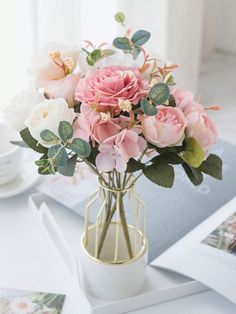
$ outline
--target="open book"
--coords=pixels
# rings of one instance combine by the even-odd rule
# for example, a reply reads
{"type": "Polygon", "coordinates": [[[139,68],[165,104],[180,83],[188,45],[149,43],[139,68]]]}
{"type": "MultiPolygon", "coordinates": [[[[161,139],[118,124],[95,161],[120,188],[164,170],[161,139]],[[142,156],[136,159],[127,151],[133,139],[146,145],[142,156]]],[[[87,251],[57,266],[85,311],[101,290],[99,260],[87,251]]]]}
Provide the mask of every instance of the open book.
{"type": "Polygon", "coordinates": [[[0,314],[60,314],[63,306],[65,297],[64,295],[56,294],[45,292],[38,292],[19,290],[0,288],[0,314]]]}
{"type": "Polygon", "coordinates": [[[197,280],[203,283],[209,287],[220,293],[236,304],[236,197],[198,226],[182,239],[170,248],[164,253],[152,262],[151,265],[158,266],[167,269],[172,270],[197,280]]]}

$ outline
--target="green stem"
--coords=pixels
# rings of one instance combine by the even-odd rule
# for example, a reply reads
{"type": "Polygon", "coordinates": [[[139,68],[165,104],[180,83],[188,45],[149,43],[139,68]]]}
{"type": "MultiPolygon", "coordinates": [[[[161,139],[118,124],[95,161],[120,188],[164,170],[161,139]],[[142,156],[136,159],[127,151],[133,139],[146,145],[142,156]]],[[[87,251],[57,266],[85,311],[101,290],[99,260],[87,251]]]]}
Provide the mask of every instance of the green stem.
{"type": "Polygon", "coordinates": [[[124,209],[123,198],[123,196],[121,196],[121,200],[120,215],[121,223],[123,230],[125,238],[127,248],[130,260],[133,256],[132,247],[131,243],[130,238],[128,227],[128,226],[124,209]]]}

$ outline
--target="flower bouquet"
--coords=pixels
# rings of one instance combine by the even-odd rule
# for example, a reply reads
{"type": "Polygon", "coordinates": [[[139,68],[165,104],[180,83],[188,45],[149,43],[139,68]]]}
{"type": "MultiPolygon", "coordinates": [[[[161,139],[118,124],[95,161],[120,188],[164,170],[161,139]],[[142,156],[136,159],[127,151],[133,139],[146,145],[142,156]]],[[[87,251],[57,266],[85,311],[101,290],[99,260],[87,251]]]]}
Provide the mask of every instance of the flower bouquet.
{"type": "Polygon", "coordinates": [[[147,247],[145,236],[145,207],[135,190],[135,184],[139,177],[143,175],[157,185],[168,188],[172,187],[175,175],[174,166],[182,167],[193,184],[198,186],[202,182],[205,174],[220,180],[222,176],[222,163],[219,157],[209,153],[209,149],[216,141],[217,134],[215,125],[207,115],[208,110],[218,110],[217,106],[205,108],[195,99],[190,91],[182,89],[176,85],[172,74],[177,66],[147,53],[143,47],[150,37],[150,33],[144,30],[133,32],[126,28],[125,17],[121,11],[115,15],[115,20],[124,27],[124,35],[114,39],[113,45],[103,44],[96,46],[90,41],[85,41],[86,47],[72,50],[62,45],[56,44],[48,44],[32,62],[29,73],[34,79],[32,86],[14,98],[11,104],[5,111],[6,120],[19,132],[23,141],[14,144],[32,149],[42,155],[35,163],[41,175],[54,175],[58,173],[65,176],[73,176],[77,164],[84,162],[98,177],[99,189],[91,195],[86,209],[85,230],[82,240],[81,262],[83,267],[84,283],[87,290],[96,296],[113,299],[133,295],[141,288],[145,279],[145,263],[147,247]]]}

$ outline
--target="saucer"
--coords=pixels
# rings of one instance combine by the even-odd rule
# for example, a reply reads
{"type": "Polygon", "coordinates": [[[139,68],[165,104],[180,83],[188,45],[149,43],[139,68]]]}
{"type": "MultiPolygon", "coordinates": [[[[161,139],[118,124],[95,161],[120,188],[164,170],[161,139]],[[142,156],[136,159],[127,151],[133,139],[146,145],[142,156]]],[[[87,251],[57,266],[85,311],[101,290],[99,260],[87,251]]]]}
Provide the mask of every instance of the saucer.
{"type": "Polygon", "coordinates": [[[39,177],[39,175],[37,171],[37,167],[33,163],[28,160],[24,160],[23,163],[21,172],[15,179],[8,183],[3,185],[0,185],[0,199],[6,198],[10,197],[15,196],[24,192],[30,188],[35,184],[39,177]]]}

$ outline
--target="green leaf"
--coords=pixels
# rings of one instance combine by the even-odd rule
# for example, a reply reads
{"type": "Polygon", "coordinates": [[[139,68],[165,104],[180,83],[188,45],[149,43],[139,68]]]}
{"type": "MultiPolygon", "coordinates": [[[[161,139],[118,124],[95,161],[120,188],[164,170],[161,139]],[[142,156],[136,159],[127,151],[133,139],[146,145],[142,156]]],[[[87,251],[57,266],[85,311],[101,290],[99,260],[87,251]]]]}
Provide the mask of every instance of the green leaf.
{"type": "Polygon", "coordinates": [[[127,173],[131,173],[141,170],[145,168],[145,165],[142,163],[132,158],[131,158],[128,163],[127,165],[127,169],[126,171],[127,173]]]}
{"type": "Polygon", "coordinates": [[[176,107],[176,103],[174,98],[173,95],[170,95],[169,99],[169,103],[168,106],[175,107],[176,107]]]}
{"type": "Polygon", "coordinates": [[[185,138],[184,151],[179,154],[180,157],[189,165],[193,167],[198,168],[202,163],[205,157],[204,151],[203,150],[197,141],[197,140],[191,137],[186,139],[185,138]]]}
{"type": "Polygon", "coordinates": [[[47,129],[46,129],[44,130],[40,133],[40,135],[41,139],[46,142],[50,142],[54,140],[58,140],[58,138],[54,133],[47,129]]]}
{"type": "Polygon", "coordinates": [[[196,186],[201,184],[203,180],[203,176],[199,168],[195,168],[190,166],[186,163],[185,162],[182,166],[191,182],[196,186]]]}
{"type": "Polygon", "coordinates": [[[217,179],[222,180],[222,160],[217,156],[213,154],[210,154],[206,160],[202,162],[202,163],[199,169],[203,172],[217,179]]]}
{"type": "Polygon", "coordinates": [[[151,35],[150,32],[143,30],[139,30],[135,32],[132,37],[131,40],[132,41],[134,45],[138,46],[142,46],[143,45],[149,40],[151,35]]]}
{"type": "Polygon", "coordinates": [[[102,55],[101,50],[100,49],[96,49],[94,50],[90,53],[91,57],[95,60],[99,59],[102,55]]]}
{"type": "Polygon", "coordinates": [[[125,14],[122,12],[117,12],[114,17],[117,22],[121,24],[124,24],[125,18],[125,14]]]}
{"type": "Polygon", "coordinates": [[[154,100],[156,105],[160,105],[164,103],[169,99],[170,93],[168,85],[164,83],[157,83],[151,88],[148,94],[148,97],[152,100],[154,100]]]}
{"type": "Polygon", "coordinates": [[[62,167],[58,167],[58,171],[61,175],[68,176],[73,176],[75,171],[77,159],[77,155],[74,155],[74,156],[70,158],[67,162],[67,164],[62,167]]]}
{"type": "Polygon", "coordinates": [[[82,139],[74,139],[72,143],[67,145],[67,147],[77,154],[78,156],[83,157],[87,157],[89,156],[91,152],[91,148],[90,144],[85,141],[82,139]]]}
{"type": "Polygon", "coordinates": [[[61,121],[59,125],[58,131],[61,138],[64,143],[66,143],[68,139],[72,138],[73,134],[73,129],[70,123],[66,121],[61,121]]]}
{"type": "Polygon", "coordinates": [[[94,165],[96,165],[96,158],[99,153],[98,148],[94,147],[92,147],[91,150],[91,152],[89,156],[85,158],[88,160],[88,161],[94,165]]]}
{"type": "Polygon", "coordinates": [[[38,173],[42,175],[54,175],[56,172],[56,168],[51,164],[47,165],[49,166],[43,167],[39,167],[38,169],[38,173]]]}
{"type": "Polygon", "coordinates": [[[131,51],[131,46],[128,38],[126,37],[118,37],[113,40],[113,45],[117,48],[119,49],[131,51]]]}
{"type": "Polygon", "coordinates": [[[115,54],[115,51],[111,49],[103,49],[105,50],[101,50],[101,58],[104,58],[112,55],[115,54]]]}
{"type": "Polygon", "coordinates": [[[136,48],[136,46],[132,48],[131,53],[133,57],[133,59],[136,59],[140,53],[141,51],[140,47],[137,46],[136,48]]]}
{"type": "Polygon", "coordinates": [[[115,52],[114,50],[110,49],[100,50],[102,49],[96,49],[89,53],[86,59],[88,64],[92,66],[94,66],[95,63],[106,57],[114,54],[115,52]]]}
{"type": "Polygon", "coordinates": [[[27,145],[32,149],[37,152],[40,153],[44,154],[47,153],[48,149],[45,147],[39,144],[37,140],[32,137],[30,133],[28,128],[24,128],[20,133],[22,139],[26,144],[27,145]]]}
{"type": "Polygon", "coordinates": [[[57,146],[50,147],[48,151],[48,158],[54,160],[56,168],[57,167],[61,167],[65,166],[68,160],[68,156],[65,147],[64,147],[60,145],[55,145],[57,146]]]}
{"type": "Polygon", "coordinates": [[[91,66],[94,66],[95,62],[91,55],[89,54],[86,58],[87,63],[91,66]]]}
{"type": "Polygon", "coordinates": [[[144,113],[149,116],[155,116],[157,113],[157,108],[151,104],[150,103],[146,98],[143,98],[141,101],[141,108],[144,113]]]}
{"type": "Polygon", "coordinates": [[[170,188],[173,186],[174,178],[174,170],[172,166],[161,162],[159,163],[155,163],[143,169],[143,172],[146,177],[154,183],[163,187],[170,188]]]}
{"type": "Polygon", "coordinates": [[[24,148],[29,148],[29,146],[23,141],[10,141],[10,143],[19,147],[24,148]]]}
{"type": "Polygon", "coordinates": [[[174,164],[172,165],[182,164],[184,162],[183,160],[177,153],[173,152],[165,152],[151,159],[151,162],[155,163],[156,162],[162,162],[168,164],[174,164]]]}
{"type": "Polygon", "coordinates": [[[79,113],[80,112],[80,108],[82,103],[79,101],[74,105],[74,111],[75,113],[79,113]]]}
{"type": "Polygon", "coordinates": [[[50,163],[51,162],[47,159],[40,159],[36,161],[35,160],[35,164],[39,167],[43,167],[43,168],[48,166],[50,163]]]}

